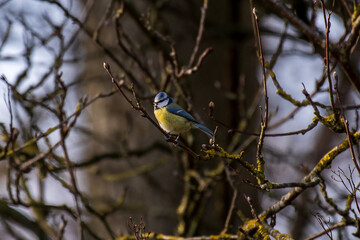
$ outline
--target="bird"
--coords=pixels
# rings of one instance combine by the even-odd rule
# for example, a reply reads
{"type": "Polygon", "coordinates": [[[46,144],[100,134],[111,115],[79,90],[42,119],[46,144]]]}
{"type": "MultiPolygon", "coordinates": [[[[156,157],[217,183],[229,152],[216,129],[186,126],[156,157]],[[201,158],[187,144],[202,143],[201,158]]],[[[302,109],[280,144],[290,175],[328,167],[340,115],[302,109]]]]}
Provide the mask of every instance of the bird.
{"type": "Polygon", "coordinates": [[[177,135],[175,142],[177,143],[180,134],[189,130],[192,128],[195,128],[200,130],[204,133],[212,140],[215,134],[208,128],[204,126],[197,121],[187,112],[177,104],[174,102],[173,98],[169,97],[165,92],[159,92],[154,99],[154,114],[160,126],[167,134],[172,135],[177,135]]]}

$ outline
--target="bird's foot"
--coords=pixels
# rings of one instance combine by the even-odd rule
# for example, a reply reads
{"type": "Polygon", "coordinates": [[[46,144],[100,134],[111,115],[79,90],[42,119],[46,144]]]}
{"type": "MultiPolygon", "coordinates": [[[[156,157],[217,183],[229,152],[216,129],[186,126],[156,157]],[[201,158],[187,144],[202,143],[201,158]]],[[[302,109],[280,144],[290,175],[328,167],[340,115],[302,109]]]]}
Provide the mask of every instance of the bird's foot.
{"type": "Polygon", "coordinates": [[[165,139],[167,142],[171,140],[171,136],[172,135],[168,134],[166,136],[165,134],[165,139]]]}
{"type": "Polygon", "coordinates": [[[174,141],[174,145],[177,146],[178,146],[178,142],[180,134],[179,136],[178,134],[174,141]]]}
{"type": "Polygon", "coordinates": [[[166,134],[165,139],[167,141],[170,141],[173,135],[171,134],[173,131],[174,130],[167,132],[167,136],[166,134]]]}
{"type": "Polygon", "coordinates": [[[169,131],[165,137],[165,140],[168,142],[174,142],[172,143],[176,146],[178,146],[178,141],[180,136],[179,135],[175,135],[171,134],[172,131],[170,131],[170,132],[169,131]],[[175,139],[172,138],[175,137],[175,139]]]}

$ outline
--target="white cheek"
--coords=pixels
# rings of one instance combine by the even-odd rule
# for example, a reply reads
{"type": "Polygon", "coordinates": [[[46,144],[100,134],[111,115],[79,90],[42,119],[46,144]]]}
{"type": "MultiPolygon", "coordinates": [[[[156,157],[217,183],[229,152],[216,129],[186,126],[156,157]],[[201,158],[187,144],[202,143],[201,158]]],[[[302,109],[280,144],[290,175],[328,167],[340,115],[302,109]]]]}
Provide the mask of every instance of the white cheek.
{"type": "Polygon", "coordinates": [[[158,108],[160,108],[164,107],[168,105],[169,99],[166,99],[166,100],[158,104],[158,108]]]}

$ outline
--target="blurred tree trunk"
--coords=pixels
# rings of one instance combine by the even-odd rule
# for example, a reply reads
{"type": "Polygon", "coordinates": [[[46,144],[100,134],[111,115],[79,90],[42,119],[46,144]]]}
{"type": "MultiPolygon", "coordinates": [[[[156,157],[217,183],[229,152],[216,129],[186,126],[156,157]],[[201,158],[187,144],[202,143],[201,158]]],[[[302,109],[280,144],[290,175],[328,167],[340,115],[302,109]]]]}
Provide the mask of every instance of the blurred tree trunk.
{"type": "MultiPolygon", "coordinates": [[[[210,45],[214,48],[214,52],[206,58],[204,63],[199,72],[189,77],[188,84],[195,110],[205,122],[209,122],[202,109],[206,108],[210,100],[216,101],[215,114],[224,122],[236,128],[245,116],[239,106],[244,99],[240,99],[240,92],[247,92],[246,101],[251,102],[258,88],[259,84],[256,78],[257,60],[255,53],[250,11],[247,1],[234,1],[210,1],[206,19],[203,40],[200,46],[200,52],[210,45]],[[228,107],[222,107],[230,105],[231,113],[225,112],[228,107]],[[245,84],[240,84],[241,75],[245,80],[245,84]]],[[[88,186],[91,190],[93,199],[117,199],[127,187],[125,202],[125,209],[121,209],[110,222],[118,226],[118,233],[125,233],[127,225],[127,218],[131,216],[135,219],[140,216],[144,216],[148,230],[165,233],[173,233],[176,227],[177,222],[175,210],[180,201],[183,191],[182,183],[177,176],[179,162],[174,159],[170,159],[165,165],[159,166],[157,170],[142,177],[137,177],[117,182],[100,181],[93,177],[94,172],[88,173],[87,178],[88,186]]],[[[154,138],[165,144],[162,136],[133,110],[119,95],[92,105],[91,113],[92,126],[98,137],[98,142],[89,143],[89,155],[106,151],[122,152],[126,149],[143,148],[150,145],[154,138]]],[[[150,6],[151,10],[171,26],[169,35],[175,42],[180,62],[185,64],[188,60],[194,46],[199,23],[201,2],[184,1],[180,3],[166,2],[161,11],[147,1],[139,1],[135,3],[126,2],[124,11],[128,11],[128,4],[133,4],[139,15],[145,12],[150,6]]],[[[102,67],[102,61],[107,59],[94,45],[92,39],[86,38],[83,43],[88,55],[88,60],[85,65],[83,76],[84,82],[83,91],[90,95],[108,91],[113,87],[102,67]]],[[[203,219],[202,223],[196,233],[214,233],[214,229],[221,231],[223,227],[232,196],[232,191],[226,181],[221,181],[215,188],[216,194],[210,199],[204,214],[210,216],[203,219]]],[[[101,169],[95,169],[99,173],[104,172],[119,173],[139,165],[158,161],[161,156],[158,151],[140,159],[132,157],[101,164],[101,169]]],[[[87,25],[95,30],[106,10],[105,1],[95,1],[95,5],[87,25]]],[[[140,43],[142,35],[132,19],[124,16],[122,20],[124,27],[132,30],[129,34],[140,43]]],[[[104,28],[100,35],[106,36],[106,43],[110,46],[116,46],[115,32],[113,28],[104,28]]],[[[256,191],[241,184],[239,197],[243,193],[252,196],[256,202],[256,191]]],[[[226,129],[220,128],[218,133],[219,141],[231,142],[226,129]]],[[[242,206],[244,212],[248,212],[249,208],[241,196],[237,206],[242,206]]],[[[249,124],[249,131],[257,128],[257,121],[246,120],[255,124],[249,124]]],[[[131,68],[133,63],[125,60],[127,66],[131,68]]],[[[202,143],[196,143],[194,149],[199,149],[202,143]]],[[[247,156],[255,156],[251,150],[247,156]]],[[[146,105],[150,113],[152,106],[146,105]]],[[[187,81],[186,77],[180,81],[187,81]]],[[[94,223],[96,229],[99,225],[94,223]]],[[[113,52],[119,55],[123,53],[113,52]]]]}

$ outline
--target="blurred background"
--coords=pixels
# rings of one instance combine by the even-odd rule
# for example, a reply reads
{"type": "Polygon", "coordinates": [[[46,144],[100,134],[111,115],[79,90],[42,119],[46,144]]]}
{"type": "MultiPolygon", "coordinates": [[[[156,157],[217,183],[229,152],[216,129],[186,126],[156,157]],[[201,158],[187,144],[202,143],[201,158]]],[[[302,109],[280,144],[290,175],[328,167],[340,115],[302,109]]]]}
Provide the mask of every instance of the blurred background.
{"type": "MultiPolygon", "coordinates": [[[[310,30],[325,42],[326,36],[323,8],[327,18],[332,9],[329,39],[331,46],[330,66],[339,76],[340,103],[335,99],[337,111],[342,104],[352,132],[358,131],[359,78],[353,78],[359,70],[359,48],[353,42],[347,70],[335,55],[337,46],[348,40],[357,17],[353,1],[331,2],[297,0],[280,3],[265,0],[243,1],[232,0],[222,1],[118,0],[96,1],[2,0],[0,4],[0,93],[1,154],[0,167],[0,232],[4,239],[109,239],[134,234],[134,224],[144,223],[147,231],[185,237],[226,233],[235,235],[245,230],[246,222],[254,217],[251,208],[258,214],[282,198],[289,188],[266,191],[260,188],[258,181],[240,162],[214,156],[207,159],[194,159],[190,153],[165,141],[164,135],[128,103],[115,87],[102,62],[108,62],[116,79],[124,79],[124,92],[134,101],[131,85],[145,109],[154,120],[152,102],[156,92],[165,91],[198,120],[216,132],[216,143],[232,155],[243,153],[242,161],[256,165],[258,138],[265,108],[259,47],[252,11],[256,7],[266,64],[269,110],[268,134],[287,133],[307,128],[314,120],[314,108],[309,104],[299,104],[306,99],[302,91],[304,85],[323,116],[331,116],[334,110],[331,105],[324,59],[326,49],[303,32],[310,30]],[[292,101],[282,95],[270,76],[270,70],[292,101]],[[250,206],[244,196],[252,198],[250,206]],[[209,110],[211,100],[215,107],[209,110]],[[180,73],[182,68],[191,72],[180,73]],[[275,6],[283,6],[285,12],[275,6]],[[350,69],[355,75],[349,76],[350,69]]],[[[262,153],[266,163],[265,174],[268,181],[277,183],[300,182],[326,153],[346,139],[346,132],[335,132],[320,123],[315,128],[301,133],[265,137],[262,153]]],[[[297,239],[303,239],[324,230],[321,220],[328,227],[341,221],[344,216],[323,197],[319,186],[304,192],[286,208],[276,214],[276,229],[297,239]]],[[[356,200],[359,179],[348,149],[334,160],[330,168],[321,172],[322,185],[342,210],[350,194],[356,200]]],[[[206,156],[201,146],[208,143],[207,136],[194,130],[181,136],[188,147],[201,156],[206,156]]],[[[356,220],[332,231],[334,238],[347,239],[354,233],[358,210],[353,207],[345,216],[356,220]]],[[[256,233],[253,239],[263,239],[256,233]]],[[[358,155],[358,144],[353,147],[358,155]]]]}

